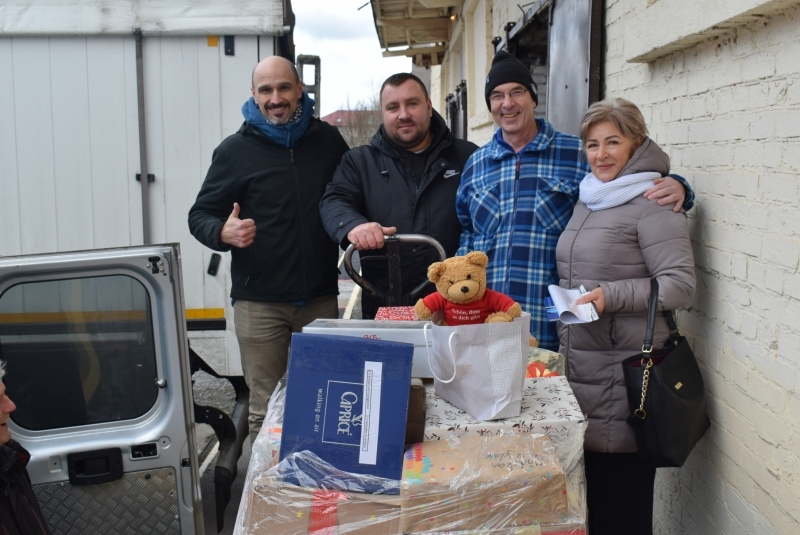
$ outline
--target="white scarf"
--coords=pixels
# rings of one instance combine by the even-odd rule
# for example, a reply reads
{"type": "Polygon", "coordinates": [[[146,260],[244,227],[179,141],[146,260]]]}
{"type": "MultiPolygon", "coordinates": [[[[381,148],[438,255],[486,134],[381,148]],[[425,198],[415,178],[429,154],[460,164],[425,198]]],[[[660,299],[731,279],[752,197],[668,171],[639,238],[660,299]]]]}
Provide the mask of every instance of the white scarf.
{"type": "Polygon", "coordinates": [[[580,183],[580,199],[592,211],[598,211],[622,205],[645,192],[653,186],[655,178],[661,178],[662,174],[655,172],[643,172],[619,177],[607,182],[603,182],[592,173],[588,173],[580,183]]]}

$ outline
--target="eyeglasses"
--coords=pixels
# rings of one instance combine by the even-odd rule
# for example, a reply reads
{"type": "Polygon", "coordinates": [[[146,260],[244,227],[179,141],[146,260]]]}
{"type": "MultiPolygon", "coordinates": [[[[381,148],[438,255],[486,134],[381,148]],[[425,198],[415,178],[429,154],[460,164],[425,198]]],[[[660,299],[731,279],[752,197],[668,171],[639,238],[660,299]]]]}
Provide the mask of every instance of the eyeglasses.
{"type": "Polygon", "coordinates": [[[513,100],[521,100],[528,91],[523,88],[517,88],[507,92],[501,92],[497,91],[490,93],[489,99],[493,103],[500,103],[505,99],[505,95],[509,95],[513,100]]]}

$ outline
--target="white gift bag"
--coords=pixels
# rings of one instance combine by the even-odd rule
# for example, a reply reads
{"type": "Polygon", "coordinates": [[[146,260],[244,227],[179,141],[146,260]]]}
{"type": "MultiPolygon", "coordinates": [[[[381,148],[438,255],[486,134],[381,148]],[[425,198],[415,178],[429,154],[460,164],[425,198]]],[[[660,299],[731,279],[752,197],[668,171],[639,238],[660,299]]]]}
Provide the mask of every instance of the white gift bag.
{"type": "Polygon", "coordinates": [[[520,411],[529,344],[530,314],[524,313],[512,322],[453,326],[439,326],[429,322],[424,327],[426,344],[430,336],[431,342],[428,346],[428,358],[434,380],[435,394],[480,420],[491,420],[518,416],[520,411]]]}

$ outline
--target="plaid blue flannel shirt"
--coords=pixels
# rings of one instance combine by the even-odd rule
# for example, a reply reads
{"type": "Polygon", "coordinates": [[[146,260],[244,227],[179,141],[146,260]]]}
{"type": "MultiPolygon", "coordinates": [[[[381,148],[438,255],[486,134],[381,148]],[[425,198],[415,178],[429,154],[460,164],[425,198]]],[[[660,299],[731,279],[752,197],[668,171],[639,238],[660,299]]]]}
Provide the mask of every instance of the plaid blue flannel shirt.
{"type": "MultiPolygon", "coordinates": [[[[502,138],[501,130],[497,130],[492,140],[474,153],[467,162],[457,194],[456,209],[462,228],[458,256],[476,250],[488,254],[487,287],[508,295],[520,304],[523,310],[531,314],[531,332],[539,341],[542,348],[558,351],[556,322],[547,322],[543,299],[548,296],[547,285],[559,283],[555,255],[558,239],[569,220],[579,196],[579,183],[590,170],[577,136],[557,132],[549,122],[537,119],[538,135],[517,154],[502,138]]],[[[684,184],[686,189],[685,210],[691,209],[695,195],[684,178],[671,175],[684,184]]]]}

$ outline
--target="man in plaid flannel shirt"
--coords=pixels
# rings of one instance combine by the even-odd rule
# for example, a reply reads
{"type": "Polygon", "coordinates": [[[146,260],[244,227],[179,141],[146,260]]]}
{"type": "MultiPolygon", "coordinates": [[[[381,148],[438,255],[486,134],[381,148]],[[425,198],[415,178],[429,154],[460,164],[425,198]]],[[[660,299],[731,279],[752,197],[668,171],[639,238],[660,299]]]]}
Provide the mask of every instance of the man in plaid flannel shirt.
{"type": "MultiPolygon", "coordinates": [[[[548,121],[535,119],[534,112],[538,99],[530,72],[524,64],[502,50],[495,57],[487,79],[485,94],[486,101],[499,128],[490,142],[476,151],[467,162],[457,194],[456,211],[462,226],[458,256],[474,250],[486,252],[490,259],[487,271],[487,288],[507,294],[531,314],[531,332],[539,341],[541,347],[555,351],[559,346],[554,322],[548,323],[544,307],[548,284],[558,284],[555,251],[559,237],[570,218],[579,195],[579,183],[590,170],[577,136],[557,132],[548,121]]],[[[649,199],[659,198],[659,204],[675,203],[675,210],[690,209],[694,201],[694,194],[685,179],[667,177],[645,193],[649,199]]]]}

